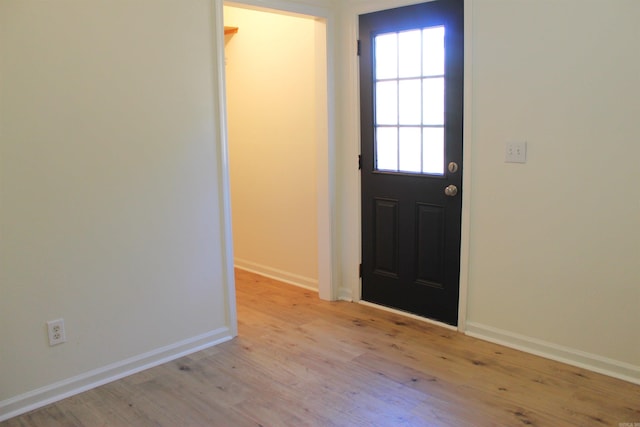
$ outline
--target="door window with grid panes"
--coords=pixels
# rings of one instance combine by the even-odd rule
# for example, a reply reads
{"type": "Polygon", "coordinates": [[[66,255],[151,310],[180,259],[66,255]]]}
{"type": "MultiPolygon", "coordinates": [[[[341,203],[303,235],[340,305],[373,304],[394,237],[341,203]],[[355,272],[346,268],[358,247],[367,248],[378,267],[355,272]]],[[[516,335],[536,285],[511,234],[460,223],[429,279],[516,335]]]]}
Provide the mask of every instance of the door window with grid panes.
{"type": "Polygon", "coordinates": [[[437,175],[444,175],[444,160],[445,144],[444,125],[445,109],[444,76],[445,64],[444,25],[415,30],[380,34],[374,37],[375,60],[374,73],[375,107],[375,169],[382,172],[392,172],[437,175]]]}

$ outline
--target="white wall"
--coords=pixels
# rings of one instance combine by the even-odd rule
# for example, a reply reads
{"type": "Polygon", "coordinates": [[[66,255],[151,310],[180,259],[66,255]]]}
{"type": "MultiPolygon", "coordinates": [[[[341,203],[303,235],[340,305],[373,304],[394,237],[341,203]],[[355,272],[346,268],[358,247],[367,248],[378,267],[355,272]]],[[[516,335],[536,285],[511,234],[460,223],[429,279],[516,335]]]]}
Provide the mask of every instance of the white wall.
{"type": "Polygon", "coordinates": [[[640,127],[640,57],[635,54],[640,36],[640,2],[625,0],[601,1],[527,1],[483,0],[473,2],[473,57],[472,174],[471,234],[468,319],[471,327],[482,333],[493,328],[634,365],[636,380],[640,378],[640,193],[639,143],[640,127]],[[509,140],[528,140],[528,163],[522,166],[503,163],[504,143],[509,140]]]}
{"type": "Polygon", "coordinates": [[[239,33],[226,37],[225,45],[230,165],[235,262],[238,267],[246,268],[316,289],[318,285],[317,164],[318,107],[316,69],[316,35],[318,23],[314,19],[225,6],[225,25],[239,27],[239,33]]]}
{"type": "MultiPolygon", "coordinates": [[[[468,292],[466,319],[468,333],[635,381],[640,382],[640,208],[640,169],[636,164],[640,154],[640,122],[636,119],[640,111],[640,58],[634,54],[640,34],[635,18],[640,15],[640,3],[629,0],[615,0],[610,2],[570,0],[466,0],[466,21],[465,182],[463,261],[462,293],[468,292]],[[526,140],[529,144],[528,162],[524,165],[504,164],[505,143],[510,140],[526,140]]],[[[342,296],[359,298],[356,264],[360,250],[354,242],[359,230],[358,200],[359,180],[351,168],[351,160],[358,152],[357,135],[357,60],[350,47],[355,43],[357,14],[417,2],[402,0],[370,2],[354,0],[344,5],[340,32],[341,46],[338,90],[344,96],[338,100],[339,140],[341,174],[342,296]]]]}
{"type": "Polygon", "coordinates": [[[2,0],[0,10],[0,325],[0,419],[15,411],[109,378],[231,337],[235,326],[227,302],[224,250],[217,133],[211,3],[207,0],[60,1],[2,0]],[[44,321],[64,317],[68,342],[55,347],[48,347],[44,321]]]}

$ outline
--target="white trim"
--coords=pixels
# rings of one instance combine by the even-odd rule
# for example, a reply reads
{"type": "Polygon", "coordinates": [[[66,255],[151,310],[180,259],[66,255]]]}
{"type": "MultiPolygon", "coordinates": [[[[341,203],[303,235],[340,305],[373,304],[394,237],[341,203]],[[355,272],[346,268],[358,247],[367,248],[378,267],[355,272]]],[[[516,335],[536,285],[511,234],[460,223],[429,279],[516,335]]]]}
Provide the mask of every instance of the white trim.
{"type": "Polygon", "coordinates": [[[530,337],[485,325],[473,322],[467,322],[466,335],[509,347],[539,356],[578,367],[640,385],[640,367],[605,357],[530,337]]]}
{"type": "Polygon", "coordinates": [[[450,330],[454,331],[458,331],[458,328],[454,326],[438,321],[410,313],[388,307],[362,300],[357,302],[360,304],[371,307],[388,312],[398,315],[402,316],[426,323],[444,328],[450,330]]]}
{"type": "Polygon", "coordinates": [[[301,16],[327,18],[328,16],[328,11],[326,7],[309,4],[304,4],[297,2],[294,0],[230,0],[224,2],[225,5],[244,8],[272,13],[301,16]]]}
{"type": "Polygon", "coordinates": [[[335,181],[334,174],[328,173],[333,169],[335,162],[334,143],[335,137],[333,113],[335,102],[333,94],[333,62],[328,53],[333,52],[332,43],[333,38],[332,31],[333,26],[330,19],[325,18],[316,18],[315,28],[316,82],[316,140],[317,194],[316,198],[317,206],[317,248],[318,282],[316,286],[320,298],[326,300],[335,300],[337,291],[334,279],[336,275],[331,266],[337,266],[334,256],[335,251],[332,245],[336,240],[334,231],[336,219],[334,210],[335,202],[335,181]]]}
{"type": "Polygon", "coordinates": [[[216,69],[213,94],[215,106],[214,120],[217,131],[218,185],[221,203],[220,210],[221,226],[220,233],[221,237],[223,286],[225,294],[225,319],[233,337],[238,335],[233,250],[232,220],[231,211],[230,170],[228,156],[228,135],[227,131],[224,41],[223,6],[222,0],[213,0],[212,9],[211,35],[214,42],[212,54],[214,67],[216,69]]]}
{"type": "MultiPolygon", "coordinates": [[[[337,256],[336,215],[335,211],[336,199],[334,170],[336,170],[335,147],[335,118],[336,114],[334,58],[336,54],[334,15],[328,8],[310,4],[302,4],[288,0],[236,0],[232,1],[214,0],[219,5],[221,15],[223,4],[236,7],[242,7],[274,13],[300,15],[326,21],[326,80],[327,86],[326,113],[326,123],[319,123],[320,126],[326,125],[326,129],[321,131],[320,137],[327,144],[318,144],[318,153],[323,151],[324,155],[318,158],[318,230],[318,262],[319,279],[315,287],[321,299],[336,300],[338,295],[337,272],[337,256]]],[[[230,209],[231,201],[225,197],[230,193],[229,182],[224,182],[225,206],[230,209]]],[[[225,233],[232,237],[231,216],[225,219],[225,233]]],[[[217,65],[219,75],[224,76],[224,61],[219,61],[217,65]]],[[[218,40],[218,56],[224,57],[224,45],[218,40]]],[[[226,125],[226,106],[221,105],[221,113],[226,125]]],[[[228,142],[225,129],[225,136],[223,141],[225,154],[228,150],[228,142]]],[[[225,244],[228,252],[232,250],[232,241],[228,240],[225,244]]],[[[223,24],[216,22],[219,27],[218,32],[222,31],[223,24]]],[[[228,175],[228,163],[225,167],[225,174],[228,175]]],[[[231,304],[235,307],[235,299],[231,304]]],[[[223,79],[222,90],[225,85],[223,79]]]]}
{"type": "Polygon", "coordinates": [[[318,293],[318,280],[282,270],[249,261],[243,259],[235,258],[235,268],[257,274],[289,284],[313,291],[318,293]]]}
{"type": "Polygon", "coordinates": [[[473,64],[472,43],[472,0],[465,0],[464,5],[464,79],[463,120],[463,136],[462,201],[461,226],[460,261],[458,323],[458,330],[462,332],[466,330],[466,324],[468,305],[469,266],[470,252],[471,206],[472,182],[471,176],[473,143],[474,139],[473,132],[472,84],[473,80],[472,68],[473,64]]]}
{"type": "Polygon", "coordinates": [[[344,279],[338,295],[358,301],[361,299],[361,281],[359,277],[359,263],[361,263],[362,245],[361,199],[360,201],[361,189],[360,172],[355,170],[356,161],[360,152],[360,113],[359,100],[360,96],[359,73],[359,61],[356,50],[358,35],[358,11],[350,8],[343,12],[343,27],[340,32],[344,39],[342,43],[342,58],[343,94],[342,103],[344,110],[342,123],[343,133],[342,138],[348,151],[343,151],[342,171],[344,192],[356,197],[344,198],[342,211],[341,228],[348,230],[357,230],[358,243],[345,246],[351,253],[342,259],[344,279]]]}
{"type": "Polygon", "coordinates": [[[350,12],[355,13],[357,20],[357,15],[371,13],[391,9],[434,1],[435,0],[361,0],[361,3],[353,2],[348,6],[350,12]]]}
{"type": "Polygon", "coordinates": [[[338,300],[343,301],[350,302],[354,302],[355,300],[350,289],[346,288],[341,288],[338,296],[338,300]]]}
{"type": "Polygon", "coordinates": [[[154,367],[232,339],[231,330],[225,327],[136,356],[72,377],[8,399],[0,402],[0,422],[27,412],[108,383],[150,368],[154,367]]]}

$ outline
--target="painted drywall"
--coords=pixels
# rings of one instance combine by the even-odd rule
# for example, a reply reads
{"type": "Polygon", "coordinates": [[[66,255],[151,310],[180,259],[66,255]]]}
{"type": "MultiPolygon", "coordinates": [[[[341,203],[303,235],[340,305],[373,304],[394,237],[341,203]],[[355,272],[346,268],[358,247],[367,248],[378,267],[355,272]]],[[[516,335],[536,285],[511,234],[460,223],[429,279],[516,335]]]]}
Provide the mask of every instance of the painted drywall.
{"type": "Polygon", "coordinates": [[[225,25],[239,27],[238,34],[226,37],[225,44],[230,168],[235,264],[240,267],[253,270],[317,289],[318,275],[317,175],[318,119],[316,64],[316,36],[318,23],[313,19],[234,7],[224,6],[225,25]]]}
{"type": "Polygon", "coordinates": [[[207,0],[109,0],[46,2],[31,0],[2,0],[0,10],[0,325],[0,416],[28,393],[107,368],[114,370],[125,360],[131,370],[143,355],[149,363],[156,353],[168,358],[173,347],[187,352],[190,341],[202,346],[230,336],[229,309],[226,303],[220,181],[214,77],[215,71],[212,3],[207,0]],[[49,348],[44,321],[61,317],[65,319],[67,343],[49,348]]]}
{"type": "Polygon", "coordinates": [[[625,362],[640,368],[640,188],[640,171],[638,167],[640,124],[636,118],[640,112],[640,57],[633,55],[640,32],[635,17],[640,16],[640,2],[616,0],[604,4],[594,1],[524,1],[486,0],[473,2],[473,117],[472,134],[473,154],[469,294],[469,321],[625,362]],[[512,139],[528,141],[527,165],[504,164],[504,144],[512,139]]]}
{"type": "MultiPolygon", "coordinates": [[[[466,328],[473,334],[608,372],[636,382],[640,381],[640,267],[640,189],[633,184],[640,181],[640,170],[635,164],[640,155],[638,114],[640,110],[640,58],[633,54],[640,32],[634,18],[640,15],[640,3],[628,0],[598,1],[466,0],[466,19],[465,182],[464,231],[463,284],[467,293],[466,328]],[[503,158],[507,141],[528,141],[527,164],[506,164],[503,158]]],[[[357,106],[357,62],[350,48],[355,43],[357,14],[416,2],[402,0],[369,2],[355,0],[342,6],[340,37],[338,94],[344,94],[337,104],[341,174],[340,208],[342,245],[341,262],[342,296],[359,298],[356,262],[360,248],[354,243],[359,227],[357,196],[360,184],[348,161],[358,154],[357,106]]]]}

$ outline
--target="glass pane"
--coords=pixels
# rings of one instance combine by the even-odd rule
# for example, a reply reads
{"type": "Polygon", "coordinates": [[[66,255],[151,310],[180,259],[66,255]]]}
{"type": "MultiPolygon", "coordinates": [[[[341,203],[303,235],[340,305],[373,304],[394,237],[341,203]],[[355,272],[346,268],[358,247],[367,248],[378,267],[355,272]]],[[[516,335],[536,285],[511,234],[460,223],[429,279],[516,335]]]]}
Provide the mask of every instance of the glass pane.
{"type": "Polygon", "coordinates": [[[403,80],[399,81],[399,123],[403,125],[421,125],[421,79],[413,79],[411,80],[403,80]]]}
{"type": "Polygon", "coordinates": [[[375,82],[376,170],[385,171],[443,175],[445,158],[445,84],[444,80],[445,66],[445,26],[436,26],[422,29],[377,35],[374,40],[375,58],[375,82]]]}
{"type": "Polygon", "coordinates": [[[399,170],[405,172],[410,172],[421,173],[421,128],[417,127],[415,128],[400,128],[399,135],[399,170]]]}
{"type": "Polygon", "coordinates": [[[445,28],[442,26],[423,29],[423,76],[444,75],[445,55],[445,48],[444,44],[445,28]]]}
{"type": "Polygon", "coordinates": [[[444,128],[440,127],[436,128],[424,128],[423,131],[422,173],[443,175],[444,171],[444,128]]]}
{"type": "Polygon", "coordinates": [[[416,30],[412,31],[402,32],[398,34],[399,57],[399,77],[417,77],[421,76],[421,30],[416,30]]]}
{"type": "Polygon", "coordinates": [[[394,81],[376,82],[376,124],[381,125],[396,125],[398,122],[398,81],[394,81]]]}
{"type": "Polygon", "coordinates": [[[423,79],[423,125],[444,125],[444,78],[431,78],[429,79],[423,79]]]}
{"type": "Polygon", "coordinates": [[[389,128],[385,127],[386,128],[377,128],[376,143],[376,170],[398,171],[398,129],[394,127],[389,128]]]}
{"type": "Polygon", "coordinates": [[[386,34],[375,36],[375,78],[378,79],[397,78],[398,59],[397,40],[397,33],[386,34]]]}

